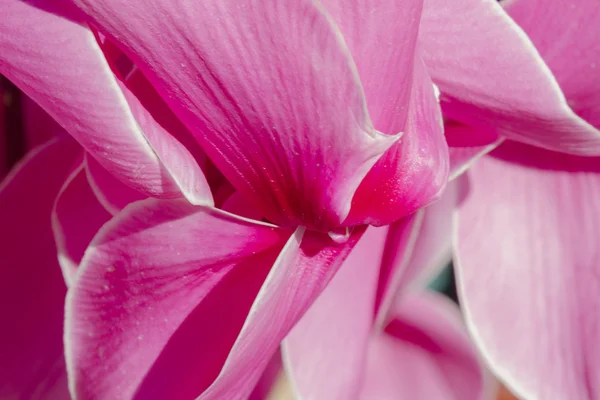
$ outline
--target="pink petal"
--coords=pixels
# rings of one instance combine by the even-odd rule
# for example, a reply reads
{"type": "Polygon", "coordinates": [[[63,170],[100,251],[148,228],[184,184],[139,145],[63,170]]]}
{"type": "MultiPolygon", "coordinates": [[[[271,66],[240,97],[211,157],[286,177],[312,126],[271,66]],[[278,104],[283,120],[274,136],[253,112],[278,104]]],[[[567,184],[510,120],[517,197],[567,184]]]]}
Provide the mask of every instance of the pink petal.
{"type": "Polygon", "coordinates": [[[352,251],[328,286],[293,329],[284,342],[283,347],[287,373],[299,397],[309,399],[352,399],[359,390],[361,385],[367,346],[374,320],[375,299],[380,265],[386,241],[388,227],[376,228],[370,227],[352,251]]]}
{"type": "Polygon", "coordinates": [[[499,137],[494,131],[479,128],[475,128],[452,121],[447,121],[444,126],[446,139],[449,147],[450,163],[450,179],[452,180],[464,173],[473,164],[481,157],[490,152],[502,143],[504,139],[499,137]]]}
{"type": "Polygon", "coordinates": [[[391,224],[388,236],[380,273],[378,299],[376,310],[378,323],[383,324],[389,317],[389,311],[398,297],[409,291],[421,291],[452,259],[451,245],[452,231],[452,216],[459,199],[459,182],[452,182],[447,188],[441,199],[402,221],[391,224]]]}
{"type": "Polygon", "coordinates": [[[599,297],[597,268],[600,260],[598,250],[598,206],[600,199],[600,159],[573,157],[506,143],[490,156],[484,158],[470,171],[471,187],[470,194],[462,204],[459,215],[457,267],[460,297],[474,338],[495,372],[518,394],[528,399],[592,399],[600,396],[600,374],[596,366],[600,353],[598,343],[598,316],[595,306],[599,297]]]}
{"type": "Polygon", "coordinates": [[[324,0],[320,2],[338,25],[358,70],[367,103],[368,110],[374,125],[379,131],[391,134],[404,131],[407,117],[410,111],[408,105],[410,101],[415,54],[415,47],[418,34],[418,27],[423,4],[423,0],[403,2],[384,0],[354,0],[350,1],[332,0],[324,0]]]}
{"type": "Polygon", "coordinates": [[[422,293],[405,298],[395,305],[393,312],[394,318],[383,332],[374,334],[369,345],[365,377],[359,398],[368,400],[401,398],[414,399],[470,400],[491,398],[489,389],[485,386],[483,370],[471,345],[468,337],[462,326],[458,309],[448,300],[437,294],[422,293]]]}
{"type": "Polygon", "coordinates": [[[0,20],[0,71],[39,104],[109,171],[131,186],[149,195],[165,197],[177,197],[183,193],[191,202],[209,205],[212,201],[205,178],[189,153],[154,117],[112,72],[93,33],[86,26],[86,16],[63,0],[52,2],[9,0],[3,4],[3,11],[7,17],[0,20]]]}
{"type": "Polygon", "coordinates": [[[349,212],[351,199],[360,182],[381,155],[398,138],[377,132],[370,121],[357,72],[337,28],[312,1],[277,1],[272,3],[232,0],[214,2],[180,1],[176,7],[160,1],[122,0],[76,0],[77,4],[92,17],[106,34],[115,38],[152,82],[173,110],[197,138],[205,151],[236,189],[258,206],[269,220],[291,226],[301,225],[328,229],[339,224],[349,212]]]}
{"type": "Polygon", "coordinates": [[[93,158],[86,154],[84,166],[88,184],[94,193],[97,199],[108,212],[113,215],[117,214],[130,203],[147,198],[144,194],[134,189],[120,181],[110,173],[93,158]]]}
{"type": "Polygon", "coordinates": [[[353,200],[351,213],[345,224],[369,223],[376,225],[385,225],[407,215],[437,199],[444,189],[448,176],[448,149],[443,133],[441,113],[431,80],[420,58],[416,57],[415,63],[412,88],[410,94],[410,101],[407,106],[409,112],[404,135],[399,142],[391,147],[372,169],[361,184],[353,200]]]}
{"type": "Polygon", "coordinates": [[[333,244],[327,235],[309,231],[299,228],[286,245],[264,283],[249,313],[246,321],[231,351],[219,376],[211,386],[200,398],[215,400],[238,397],[242,398],[253,388],[274,351],[295,324],[323,290],[363,233],[364,229],[355,229],[344,244],[333,244]]]}
{"type": "MultiPolygon", "coordinates": [[[[496,129],[501,136],[549,149],[585,155],[600,155],[600,132],[580,118],[570,109],[554,77],[526,35],[503,11],[500,5],[494,0],[468,1],[425,0],[420,29],[419,41],[429,73],[442,92],[442,107],[446,115],[460,122],[486,129],[496,129]]],[[[570,62],[571,58],[560,54],[563,63],[570,62]]],[[[595,36],[586,30],[591,41],[595,36]]],[[[536,23],[544,17],[534,16],[536,23]]]]}
{"type": "Polygon", "coordinates": [[[0,239],[2,244],[0,252],[0,311],[3,321],[0,331],[0,399],[30,399],[34,398],[63,399],[68,397],[67,384],[62,345],[63,305],[66,289],[56,258],[56,253],[50,223],[50,214],[54,200],[80,150],[69,140],[53,140],[31,152],[10,174],[0,187],[0,239]]]}
{"type": "Polygon", "coordinates": [[[58,258],[67,286],[72,283],[77,269],[85,251],[93,238],[103,224],[110,220],[111,215],[98,201],[88,182],[84,168],[83,156],[81,163],[67,178],[56,199],[52,212],[52,227],[58,254],[58,258]]]}
{"type": "Polygon", "coordinates": [[[537,0],[512,0],[504,3],[506,11],[528,35],[556,78],[570,106],[578,115],[597,129],[600,129],[600,41],[600,10],[594,0],[574,2],[563,0],[553,1],[551,7],[547,7],[547,3],[537,0]]]}
{"type": "Polygon", "coordinates": [[[148,398],[151,393],[163,399],[155,390],[168,391],[169,398],[192,398],[200,394],[216,376],[243,322],[254,297],[285,239],[287,232],[264,225],[249,223],[210,208],[194,207],[183,201],[164,201],[146,200],[131,205],[105,226],[92,242],[80,266],[78,277],[67,298],[65,343],[72,395],[82,398],[130,399],[137,393],[138,398],[148,398]]]}

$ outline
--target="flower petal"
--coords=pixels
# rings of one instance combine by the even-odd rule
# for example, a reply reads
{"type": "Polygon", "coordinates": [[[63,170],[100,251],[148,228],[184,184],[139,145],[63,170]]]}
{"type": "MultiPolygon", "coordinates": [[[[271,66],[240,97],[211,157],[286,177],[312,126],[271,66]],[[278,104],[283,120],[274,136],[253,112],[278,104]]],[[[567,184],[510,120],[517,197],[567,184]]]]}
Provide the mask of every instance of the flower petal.
{"type": "Polygon", "coordinates": [[[227,398],[244,398],[252,389],[258,380],[262,370],[267,364],[277,347],[295,324],[323,290],[363,233],[365,229],[355,229],[346,243],[340,244],[333,243],[327,234],[317,233],[298,228],[286,245],[262,287],[249,313],[246,321],[227,359],[220,375],[200,399],[205,400],[217,400],[227,398]]]}
{"type": "Polygon", "coordinates": [[[444,137],[441,113],[432,82],[421,59],[416,57],[410,99],[407,106],[409,111],[405,133],[401,140],[390,148],[369,172],[357,191],[352,203],[352,212],[344,224],[354,224],[367,223],[377,225],[385,225],[407,215],[437,199],[444,189],[448,176],[448,148],[444,137]]]}
{"type": "Polygon", "coordinates": [[[598,369],[598,315],[594,308],[600,295],[597,271],[599,259],[598,254],[600,183],[600,159],[568,156],[514,144],[504,144],[490,156],[482,158],[469,174],[471,180],[470,193],[460,207],[456,266],[460,298],[474,338],[496,374],[520,395],[528,399],[592,399],[600,396],[600,383],[598,369]]]}
{"type": "Polygon", "coordinates": [[[81,157],[81,163],[68,177],[64,183],[56,199],[52,212],[52,228],[57,249],[59,262],[66,282],[69,287],[73,281],[77,269],[85,251],[98,230],[111,218],[111,214],[105,209],[97,199],[89,184],[85,173],[83,157],[81,157]]]}
{"type": "Polygon", "coordinates": [[[360,390],[368,341],[373,327],[375,302],[379,271],[387,236],[388,227],[376,228],[370,227],[361,238],[330,283],[288,335],[283,344],[283,349],[287,373],[299,397],[309,399],[353,399],[360,390]]]}
{"type": "Polygon", "coordinates": [[[444,126],[446,139],[449,147],[450,163],[450,180],[455,179],[462,174],[476,161],[481,157],[490,152],[500,145],[505,140],[498,136],[495,132],[479,128],[475,128],[452,121],[447,121],[444,126]]]}
{"type": "Polygon", "coordinates": [[[87,17],[65,0],[49,2],[35,0],[31,1],[9,0],[3,3],[3,12],[8,17],[0,19],[0,71],[39,104],[109,171],[131,186],[149,195],[164,197],[177,197],[183,193],[190,201],[200,204],[211,204],[210,191],[200,168],[194,164],[193,158],[181,144],[162,127],[145,107],[112,72],[93,33],[86,26],[87,17]]]}
{"type": "Polygon", "coordinates": [[[0,397],[8,399],[53,398],[68,398],[66,374],[62,350],[63,305],[66,288],[56,258],[56,253],[50,225],[50,214],[54,200],[80,150],[77,145],[69,140],[53,140],[34,150],[13,170],[0,187],[0,239],[2,244],[0,252],[0,314],[4,320],[0,332],[0,397]]]}
{"type": "MultiPolygon", "coordinates": [[[[553,75],[523,31],[510,19],[495,0],[463,0],[457,1],[425,0],[420,29],[419,46],[422,50],[429,73],[442,92],[442,107],[446,115],[460,122],[489,130],[495,129],[502,136],[552,150],[588,155],[600,155],[600,132],[580,118],[570,109],[553,75]]],[[[544,17],[535,16],[536,22],[544,17]]],[[[561,55],[562,60],[571,59],[561,55]]]]}
{"type": "Polygon", "coordinates": [[[67,297],[65,343],[71,393],[74,397],[91,398],[131,399],[137,391],[148,386],[174,390],[168,395],[177,397],[177,393],[188,393],[184,397],[197,396],[214,378],[236,332],[235,327],[243,322],[250,303],[286,236],[284,231],[264,225],[249,223],[214,209],[192,206],[183,201],[165,201],[147,200],[132,204],[102,228],[92,242],[81,263],[77,279],[67,297]],[[175,347],[176,360],[194,367],[187,376],[170,366],[171,372],[143,385],[144,378],[154,365],[164,366],[161,357],[171,360],[172,356],[161,353],[175,347]],[[203,363],[198,366],[198,359],[185,358],[187,344],[190,350],[205,350],[203,363]],[[204,327],[193,336],[189,330],[206,321],[220,322],[222,329],[204,327]],[[229,300],[221,307],[213,302],[228,294],[229,300]],[[176,376],[185,383],[176,386],[168,383],[176,376]],[[232,312],[226,321],[222,319],[223,308],[232,312]],[[184,333],[176,333],[179,327],[184,333]]]}
{"type": "Polygon", "coordinates": [[[367,103],[368,110],[374,125],[379,131],[391,134],[404,131],[409,110],[415,54],[415,50],[423,0],[404,2],[385,0],[353,0],[349,1],[333,0],[321,0],[320,2],[338,25],[358,70],[367,103]]]}
{"type": "Polygon", "coordinates": [[[82,9],[94,18],[103,31],[120,43],[198,140],[207,154],[237,190],[257,205],[268,219],[277,223],[292,226],[302,225],[322,229],[339,225],[349,212],[351,199],[359,183],[383,152],[398,139],[394,136],[383,135],[374,129],[368,114],[358,75],[338,30],[311,0],[263,2],[228,0],[216,2],[179,1],[175,6],[161,1],[76,0],[82,9]]]}
{"type": "Polygon", "coordinates": [[[147,196],[120,181],[99,164],[94,158],[86,154],[85,156],[84,167],[88,183],[97,199],[108,212],[113,215],[117,214],[130,203],[147,198],[147,196]]]}
{"type": "Polygon", "coordinates": [[[369,346],[366,374],[360,398],[370,400],[400,398],[415,399],[474,400],[490,398],[482,367],[465,331],[461,325],[459,312],[455,305],[441,295],[430,293],[422,293],[401,299],[393,309],[393,319],[383,332],[374,335],[369,346]]]}
{"type": "Polygon", "coordinates": [[[505,9],[510,15],[528,35],[555,76],[571,107],[578,115],[597,129],[600,129],[600,41],[600,11],[595,1],[590,0],[574,3],[566,0],[554,1],[551,8],[544,1],[534,0],[513,0],[503,3],[505,9]]]}

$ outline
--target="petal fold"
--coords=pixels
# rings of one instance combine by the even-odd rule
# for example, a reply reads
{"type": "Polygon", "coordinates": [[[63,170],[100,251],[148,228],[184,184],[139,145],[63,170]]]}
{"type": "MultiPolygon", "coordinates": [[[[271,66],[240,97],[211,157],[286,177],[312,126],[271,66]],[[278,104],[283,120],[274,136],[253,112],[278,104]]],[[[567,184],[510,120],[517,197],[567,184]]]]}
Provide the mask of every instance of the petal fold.
{"type": "Polygon", "coordinates": [[[351,213],[344,224],[356,224],[367,223],[375,225],[385,225],[397,220],[434,201],[441,195],[447,181],[449,164],[448,148],[443,132],[442,117],[434,86],[420,57],[416,56],[412,77],[413,81],[408,104],[408,115],[403,137],[384,154],[369,172],[359,187],[353,199],[351,213]]]}
{"type": "Polygon", "coordinates": [[[66,303],[65,348],[72,396],[80,398],[92,397],[122,399],[139,398],[162,398],[158,389],[171,391],[168,396],[197,397],[215,377],[255,294],[286,236],[286,232],[269,226],[251,223],[211,208],[195,207],[184,201],[166,201],[146,200],[130,205],[103,227],[93,240],[81,263],[77,279],[69,292],[66,303]],[[186,348],[197,353],[197,358],[186,358],[186,348]],[[177,368],[178,362],[190,370],[188,375],[177,368]],[[232,312],[227,319],[222,317],[224,308],[232,312]],[[227,296],[224,304],[218,304],[219,297],[222,301],[224,292],[227,296]],[[166,372],[162,374],[152,373],[155,368],[166,372]],[[189,326],[201,329],[191,334],[189,326]],[[153,378],[144,382],[147,373],[153,378]],[[215,318],[215,310],[222,316],[215,318]]]}
{"type": "MultiPolygon", "coordinates": [[[[600,132],[573,112],[569,106],[554,76],[527,36],[495,0],[463,0],[455,1],[425,0],[419,35],[419,45],[429,72],[441,91],[442,107],[446,115],[462,123],[489,130],[496,130],[501,136],[551,150],[583,155],[600,155],[600,132]]],[[[540,21],[544,16],[535,15],[536,21],[540,21]]],[[[560,55],[561,59],[567,60],[571,58],[560,55]]],[[[541,28],[545,33],[552,29],[541,28]]],[[[586,55],[581,60],[589,60],[586,55]]]]}
{"type": "Polygon", "coordinates": [[[318,400],[351,399],[355,398],[360,389],[364,372],[367,347],[373,325],[375,302],[379,271],[387,236],[388,227],[375,228],[370,226],[361,238],[330,283],[303,317],[294,327],[283,343],[283,348],[286,371],[298,396],[302,398],[318,400]]]}
{"type": "Polygon", "coordinates": [[[397,398],[418,399],[480,400],[491,398],[485,379],[484,371],[461,323],[458,308],[447,299],[437,294],[422,292],[401,299],[392,309],[393,318],[383,332],[374,334],[369,346],[366,373],[360,398],[372,400],[397,398]]]}
{"type": "Polygon", "coordinates": [[[368,114],[358,74],[338,29],[317,5],[310,0],[262,2],[229,0],[216,3],[183,0],[174,5],[159,1],[77,0],[77,4],[94,19],[101,30],[114,39],[140,68],[200,143],[206,153],[238,191],[257,205],[267,218],[275,223],[291,226],[301,225],[325,230],[338,225],[348,214],[352,197],[361,180],[381,155],[397,140],[397,136],[381,134],[375,130],[368,114]]]}
{"type": "Polygon", "coordinates": [[[493,370],[515,393],[528,399],[591,399],[600,397],[598,329],[599,324],[595,306],[600,295],[597,270],[600,260],[598,251],[600,188],[600,160],[596,158],[583,158],[554,153],[516,144],[505,144],[483,159],[469,172],[470,192],[459,209],[456,266],[459,294],[471,332],[493,370]]]}
{"type": "Polygon", "coordinates": [[[166,197],[180,197],[182,193],[192,202],[198,204],[211,204],[212,199],[204,176],[185,147],[160,124],[149,111],[113,73],[97,39],[87,25],[89,19],[66,0],[48,2],[36,0],[31,1],[9,0],[3,3],[3,11],[7,17],[0,20],[0,71],[42,107],[109,171],[129,185],[151,196],[166,197]]]}
{"type": "Polygon", "coordinates": [[[86,249],[97,232],[112,216],[97,199],[89,184],[85,173],[83,157],[81,157],[81,162],[67,178],[56,198],[52,212],[52,228],[57,249],[59,262],[66,282],[69,287],[74,280],[76,271],[86,249]]]}
{"type": "Polygon", "coordinates": [[[506,11],[528,35],[556,78],[570,106],[578,115],[597,129],[600,129],[600,41],[600,10],[594,1],[586,0],[575,3],[564,0],[554,1],[551,7],[547,7],[545,2],[537,0],[511,0],[503,4],[506,11]]]}

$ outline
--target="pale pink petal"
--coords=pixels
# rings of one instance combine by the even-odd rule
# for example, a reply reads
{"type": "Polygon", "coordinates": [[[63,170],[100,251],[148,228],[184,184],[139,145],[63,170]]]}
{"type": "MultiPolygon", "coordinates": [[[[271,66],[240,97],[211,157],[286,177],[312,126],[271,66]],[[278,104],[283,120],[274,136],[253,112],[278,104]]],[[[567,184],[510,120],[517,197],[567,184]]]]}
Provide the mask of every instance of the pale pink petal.
{"type": "Polygon", "coordinates": [[[211,208],[194,207],[183,201],[165,201],[147,200],[132,204],[102,228],[89,247],[81,263],[77,278],[67,297],[65,331],[65,344],[71,394],[79,398],[131,399],[138,392],[138,398],[145,399],[152,395],[158,398],[192,398],[200,394],[216,377],[264,278],[289,233],[269,226],[250,223],[211,208]],[[169,392],[162,397],[157,390],[169,392]]]}
{"type": "Polygon", "coordinates": [[[388,311],[396,298],[397,288],[401,281],[403,272],[409,261],[423,221],[423,211],[420,210],[415,213],[401,220],[395,222],[390,225],[386,242],[386,247],[381,262],[375,308],[374,310],[377,316],[377,323],[380,324],[387,318],[388,311]]]}
{"type": "Polygon", "coordinates": [[[378,228],[370,227],[364,234],[327,287],[293,329],[284,341],[283,349],[288,376],[299,398],[316,400],[351,399],[358,393],[362,380],[368,340],[373,326],[376,293],[380,266],[388,231],[387,227],[378,228]]]}
{"type": "Polygon", "coordinates": [[[411,218],[391,224],[381,268],[379,295],[377,306],[377,320],[380,325],[389,318],[389,312],[397,297],[403,295],[409,291],[421,291],[452,259],[452,242],[453,212],[459,200],[459,182],[452,182],[447,188],[440,200],[414,214],[411,218]]]}
{"type": "Polygon", "coordinates": [[[352,203],[352,210],[346,224],[368,223],[376,225],[385,225],[407,215],[437,199],[444,189],[448,176],[448,148],[444,137],[441,113],[432,82],[420,58],[416,57],[410,99],[407,105],[409,112],[404,135],[397,144],[393,145],[374,166],[359,187],[352,203]]]}
{"type": "Polygon", "coordinates": [[[358,74],[337,28],[321,9],[311,0],[263,2],[232,0],[209,2],[183,0],[174,5],[160,1],[122,0],[76,0],[82,9],[94,18],[102,31],[116,40],[155,86],[174,112],[198,139],[204,150],[238,191],[257,205],[269,220],[291,226],[301,225],[324,228],[338,225],[349,212],[351,198],[362,179],[384,151],[397,140],[396,136],[382,134],[376,131],[369,118],[358,74]]]}
{"type": "MultiPolygon", "coordinates": [[[[273,389],[277,382],[284,372],[283,369],[281,353],[278,351],[269,362],[258,383],[247,400],[267,400],[269,394],[273,389]]],[[[282,399],[274,399],[277,400],[284,400],[282,399]]]]}
{"type": "Polygon", "coordinates": [[[460,320],[460,314],[455,305],[441,295],[430,293],[420,293],[404,298],[396,304],[393,310],[393,318],[383,332],[375,333],[370,342],[365,376],[359,398],[367,400],[406,399],[480,400],[492,398],[486,385],[484,373],[460,320]]]}
{"type": "Polygon", "coordinates": [[[277,347],[295,324],[323,290],[363,233],[365,229],[355,229],[350,235],[345,243],[333,243],[328,235],[304,230],[299,227],[289,240],[266,279],[251,308],[245,323],[218,377],[200,399],[217,400],[231,398],[244,398],[252,389],[258,380],[262,371],[277,347]]]}
{"type": "Polygon", "coordinates": [[[124,207],[133,202],[147,198],[147,196],[120,181],[103,167],[92,157],[86,154],[84,167],[87,179],[90,186],[99,202],[107,211],[113,215],[118,214],[124,207]]]}
{"type": "MultiPolygon", "coordinates": [[[[506,14],[495,0],[425,0],[419,34],[419,45],[429,72],[442,93],[442,107],[446,115],[462,123],[497,131],[502,136],[553,150],[585,155],[600,155],[600,132],[573,113],[550,70],[525,34],[506,14]]],[[[568,63],[571,58],[561,55],[563,62],[568,63]]],[[[585,30],[590,40],[594,40],[591,31],[585,30]]],[[[554,8],[543,2],[543,7],[554,8]]],[[[536,15],[535,21],[544,18],[536,15]]]]}
{"type": "Polygon", "coordinates": [[[450,168],[449,179],[453,180],[462,174],[481,157],[490,152],[502,143],[504,139],[499,137],[494,131],[481,128],[476,128],[453,121],[446,121],[444,125],[446,140],[449,148],[450,168]]]}
{"type": "Polygon", "coordinates": [[[513,0],[502,3],[506,11],[528,35],[556,78],[570,106],[577,114],[596,128],[600,130],[600,40],[600,9],[595,1],[589,0],[575,2],[566,0],[553,1],[550,8],[546,2],[538,0],[513,0]]]}
{"type": "Polygon", "coordinates": [[[339,27],[357,68],[366,98],[368,110],[376,130],[390,134],[404,131],[407,117],[410,112],[408,105],[410,101],[417,36],[423,1],[419,0],[407,2],[384,0],[321,0],[320,2],[339,27]]]}
{"type": "Polygon", "coordinates": [[[85,251],[100,227],[110,219],[111,215],[97,199],[88,182],[84,168],[83,156],[81,159],[81,164],[68,176],[56,198],[52,213],[52,227],[58,254],[58,258],[67,286],[72,283],[77,269],[85,251]]]}
{"type": "Polygon", "coordinates": [[[94,35],[86,25],[87,17],[65,0],[58,0],[54,2],[9,0],[2,3],[4,17],[0,21],[0,71],[39,104],[109,171],[131,186],[149,195],[165,197],[178,197],[183,193],[193,203],[210,204],[212,199],[202,172],[184,146],[177,141],[113,73],[94,35]]]}
{"type": "Polygon", "coordinates": [[[456,265],[460,298],[474,338],[496,374],[518,394],[528,399],[593,399],[600,397],[600,374],[597,367],[600,354],[597,305],[600,295],[598,237],[600,193],[600,159],[568,156],[514,144],[504,144],[490,156],[483,157],[470,172],[470,192],[460,208],[456,265]]]}
{"type": "Polygon", "coordinates": [[[0,399],[64,399],[68,397],[66,373],[63,356],[62,340],[63,324],[63,305],[66,289],[57,260],[50,222],[50,215],[54,200],[80,150],[69,140],[63,141],[54,140],[32,151],[10,174],[0,187],[0,265],[0,314],[3,320],[0,332],[0,399]]]}

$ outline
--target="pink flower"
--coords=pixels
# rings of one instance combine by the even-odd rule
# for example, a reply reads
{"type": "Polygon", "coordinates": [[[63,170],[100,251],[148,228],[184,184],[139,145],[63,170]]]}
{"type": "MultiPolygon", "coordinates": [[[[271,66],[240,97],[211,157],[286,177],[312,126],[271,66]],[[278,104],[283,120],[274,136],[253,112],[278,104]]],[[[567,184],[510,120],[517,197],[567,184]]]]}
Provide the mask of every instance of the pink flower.
{"type": "Polygon", "coordinates": [[[494,387],[487,382],[485,374],[463,327],[457,307],[439,294],[425,291],[425,286],[451,258],[451,242],[452,212],[458,200],[457,186],[452,184],[440,201],[389,227],[369,228],[352,251],[328,286],[286,338],[283,348],[287,371],[298,398],[323,399],[389,399],[399,397],[414,399],[491,399],[494,387]]]}
{"type": "MultiPolygon", "coordinates": [[[[600,298],[599,280],[600,254],[598,244],[600,220],[600,154],[595,146],[589,146],[589,158],[548,151],[506,140],[489,155],[480,159],[467,174],[470,189],[458,212],[456,255],[459,290],[466,319],[475,340],[492,369],[518,395],[530,400],[563,399],[600,399],[598,359],[599,323],[597,305],[600,298]]],[[[516,125],[517,134],[542,137],[561,129],[567,138],[569,125],[600,137],[600,11],[594,1],[552,1],[515,0],[507,2],[506,9],[532,39],[564,94],[561,110],[569,119],[551,126],[533,121],[531,125],[516,125]]],[[[460,130],[464,138],[481,134],[481,130],[464,127],[452,127],[446,131],[451,135],[460,130]]],[[[503,134],[492,129],[491,134],[503,134]]]]}
{"type": "Polygon", "coordinates": [[[6,249],[3,286],[2,312],[15,324],[2,341],[8,362],[0,389],[7,393],[65,393],[65,380],[59,377],[65,360],[70,392],[75,398],[243,398],[249,394],[278,344],[326,286],[368,225],[389,225],[434,201],[442,193],[448,176],[448,152],[433,81],[441,88],[447,116],[464,124],[498,129],[502,135],[546,148],[584,154],[599,150],[596,132],[584,129],[564,104],[562,94],[530,42],[494,1],[335,2],[291,1],[74,1],[6,0],[0,22],[0,70],[51,115],[83,148],[68,138],[57,138],[33,154],[5,181],[0,197],[1,239],[6,249]],[[58,261],[68,288],[65,308],[64,362],[59,342],[65,286],[58,278],[58,261]],[[42,304],[23,294],[41,289],[47,290],[42,304]],[[545,135],[515,127],[544,127],[545,135]],[[36,331],[48,329],[48,342],[36,331]],[[18,322],[25,310],[28,319],[18,322]]]}

